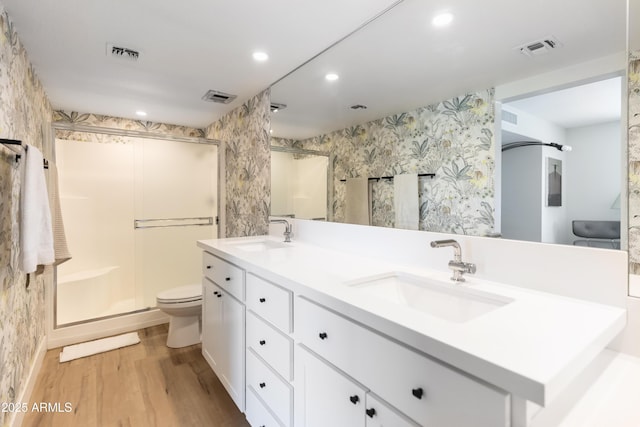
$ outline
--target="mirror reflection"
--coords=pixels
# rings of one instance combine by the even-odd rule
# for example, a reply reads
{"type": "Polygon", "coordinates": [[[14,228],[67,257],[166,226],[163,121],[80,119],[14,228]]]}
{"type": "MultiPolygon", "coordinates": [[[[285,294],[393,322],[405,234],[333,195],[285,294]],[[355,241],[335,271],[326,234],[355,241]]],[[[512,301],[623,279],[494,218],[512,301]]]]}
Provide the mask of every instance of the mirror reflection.
{"type": "MultiPolygon", "coordinates": [[[[539,98],[523,99],[622,75],[625,65],[625,2],[592,1],[586,9],[580,0],[521,2],[458,0],[447,10],[416,0],[405,0],[393,9],[272,86],[271,102],[286,105],[272,116],[272,145],[297,147],[331,153],[335,157],[333,177],[327,190],[333,199],[330,208],[333,220],[485,236],[495,236],[553,243],[571,244],[584,238],[573,234],[572,221],[620,221],[620,210],[611,209],[622,188],[620,114],[567,124],[542,114],[552,109],[539,98]],[[573,145],[571,154],[546,146],[518,148],[503,154],[501,145],[518,140],[573,145]],[[536,212],[533,221],[510,207],[524,205],[513,198],[513,194],[528,195],[526,213],[536,212]],[[435,26],[431,20],[445,10],[454,16],[447,26],[435,26]],[[549,199],[549,167],[563,178],[549,199]],[[510,161],[513,156],[536,160],[524,170],[510,161]],[[535,187],[517,184],[517,176],[528,176],[535,187]],[[524,117],[532,116],[533,129],[522,129],[524,117]],[[608,133],[592,126],[609,124],[608,133]],[[601,197],[594,194],[603,194],[597,207],[587,203],[601,197]],[[507,121],[515,114],[520,120],[518,125],[507,121]],[[597,189],[606,182],[606,191],[597,189]],[[433,178],[418,175],[435,174],[433,178]]],[[[590,115],[579,107],[599,105],[606,102],[590,95],[580,95],[563,109],[590,115]]],[[[619,85],[609,90],[610,99],[620,107],[622,92],[619,85]]]]}
{"type": "Polygon", "coordinates": [[[328,155],[322,153],[302,150],[288,150],[277,147],[272,147],[271,156],[271,216],[319,220],[327,220],[328,205],[327,196],[328,173],[329,159],[328,155]]]}

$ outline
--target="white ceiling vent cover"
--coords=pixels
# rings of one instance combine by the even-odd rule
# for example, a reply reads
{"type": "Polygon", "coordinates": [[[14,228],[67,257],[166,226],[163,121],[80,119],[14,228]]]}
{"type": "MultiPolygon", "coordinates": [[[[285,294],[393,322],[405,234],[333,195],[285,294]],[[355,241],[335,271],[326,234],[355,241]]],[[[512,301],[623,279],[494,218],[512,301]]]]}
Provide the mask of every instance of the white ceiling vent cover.
{"type": "Polygon", "coordinates": [[[523,54],[530,57],[537,56],[548,53],[553,50],[562,47],[562,43],[561,43],[553,36],[549,36],[533,41],[517,47],[515,49],[519,50],[523,54]]]}
{"type": "Polygon", "coordinates": [[[214,90],[209,90],[203,95],[202,99],[209,102],[215,102],[217,103],[228,104],[234,100],[237,96],[214,90]]]}
{"type": "Polygon", "coordinates": [[[131,61],[138,61],[142,53],[138,50],[120,45],[116,45],[108,43],[106,49],[106,56],[121,59],[125,59],[131,61]]]}

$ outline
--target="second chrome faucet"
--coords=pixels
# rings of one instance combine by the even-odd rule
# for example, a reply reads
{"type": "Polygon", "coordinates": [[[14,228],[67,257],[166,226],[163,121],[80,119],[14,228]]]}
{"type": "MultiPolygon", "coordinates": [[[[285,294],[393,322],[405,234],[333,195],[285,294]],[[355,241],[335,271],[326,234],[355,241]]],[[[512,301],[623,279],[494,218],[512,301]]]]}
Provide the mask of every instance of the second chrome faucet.
{"type": "Polygon", "coordinates": [[[453,247],[454,251],[454,259],[448,262],[448,266],[453,272],[451,279],[456,282],[464,282],[465,280],[463,276],[464,273],[468,273],[472,274],[476,272],[476,265],[472,263],[467,263],[462,261],[461,247],[457,241],[452,239],[448,239],[444,240],[431,241],[431,248],[453,247]]]}

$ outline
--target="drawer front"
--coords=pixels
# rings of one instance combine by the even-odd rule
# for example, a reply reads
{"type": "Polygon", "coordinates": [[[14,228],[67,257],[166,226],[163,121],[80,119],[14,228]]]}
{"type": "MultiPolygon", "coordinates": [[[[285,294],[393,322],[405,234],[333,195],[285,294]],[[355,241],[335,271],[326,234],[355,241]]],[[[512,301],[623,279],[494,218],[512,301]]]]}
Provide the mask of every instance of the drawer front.
{"type": "Polygon", "coordinates": [[[292,406],[292,390],[291,386],[280,378],[269,368],[261,361],[257,357],[251,350],[246,352],[246,378],[247,389],[256,393],[266,404],[281,422],[286,427],[291,426],[292,406]]]}
{"type": "Polygon", "coordinates": [[[419,426],[382,401],[374,395],[369,392],[366,397],[366,427],[417,427],[419,426]]]}
{"type": "Polygon", "coordinates": [[[292,293],[260,278],[252,274],[247,274],[247,298],[246,303],[247,307],[260,316],[270,322],[285,333],[290,333],[292,324],[292,293]]]}
{"type": "Polygon", "coordinates": [[[296,336],[304,344],[366,386],[372,391],[421,425],[430,426],[509,426],[509,394],[481,383],[446,367],[351,321],[299,297],[296,301],[296,336]]]}
{"type": "Polygon", "coordinates": [[[246,339],[247,347],[251,348],[256,353],[270,365],[275,371],[288,381],[292,381],[292,359],[293,345],[292,340],[287,337],[249,311],[247,313],[247,324],[246,339]]]}
{"type": "Polygon", "coordinates": [[[203,252],[203,275],[205,276],[240,300],[244,302],[244,270],[229,263],[209,253],[203,252]]]}
{"type": "Polygon", "coordinates": [[[246,395],[246,408],[245,413],[247,420],[252,427],[281,427],[281,425],[265,407],[256,396],[252,390],[248,389],[246,395]]]}

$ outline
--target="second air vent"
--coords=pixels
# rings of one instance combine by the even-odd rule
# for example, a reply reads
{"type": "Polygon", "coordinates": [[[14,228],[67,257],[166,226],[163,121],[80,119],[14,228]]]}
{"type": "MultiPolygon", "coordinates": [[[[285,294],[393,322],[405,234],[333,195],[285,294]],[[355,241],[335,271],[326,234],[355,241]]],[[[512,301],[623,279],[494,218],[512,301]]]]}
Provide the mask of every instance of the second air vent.
{"type": "Polygon", "coordinates": [[[217,103],[228,104],[234,100],[237,96],[214,90],[209,90],[203,95],[202,99],[209,102],[215,102],[217,103]]]}
{"type": "Polygon", "coordinates": [[[108,43],[107,45],[106,52],[107,56],[115,58],[124,59],[132,61],[139,61],[141,53],[139,50],[128,47],[120,46],[108,43]]]}
{"type": "Polygon", "coordinates": [[[525,55],[530,57],[548,53],[552,50],[557,49],[563,45],[553,36],[548,36],[541,39],[532,41],[523,45],[519,46],[515,48],[525,55]]]}

